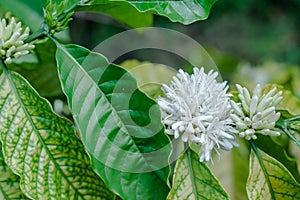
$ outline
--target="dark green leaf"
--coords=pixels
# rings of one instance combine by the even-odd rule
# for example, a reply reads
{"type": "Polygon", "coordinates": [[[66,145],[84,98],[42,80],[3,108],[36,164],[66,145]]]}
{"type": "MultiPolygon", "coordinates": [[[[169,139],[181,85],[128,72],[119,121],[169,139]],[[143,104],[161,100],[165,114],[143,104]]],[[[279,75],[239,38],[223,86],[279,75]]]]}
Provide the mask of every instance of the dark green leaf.
{"type": "Polygon", "coordinates": [[[127,2],[134,6],[134,7],[141,12],[148,12],[164,16],[168,18],[174,22],[179,22],[187,25],[199,20],[203,20],[207,18],[209,14],[211,8],[216,0],[162,0],[156,1],[158,0],[113,0],[110,2],[127,2]]]}
{"type": "Polygon", "coordinates": [[[78,9],[80,11],[87,11],[99,13],[108,15],[112,17],[120,22],[125,24],[133,28],[147,27],[152,25],[153,18],[151,13],[142,13],[138,11],[132,6],[128,3],[124,2],[112,2],[108,0],[95,0],[88,6],[83,6],[78,9]]]}
{"type": "Polygon", "coordinates": [[[164,127],[161,121],[161,115],[158,105],[144,94],[138,90],[136,81],[130,73],[116,65],[108,63],[107,59],[100,54],[94,53],[82,47],[74,45],[63,46],[57,43],[58,47],[56,56],[59,70],[59,75],[63,89],[68,98],[68,103],[80,132],[83,142],[92,159],[94,169],[111,189],[125,199],[165,199],[169,191],[168,182],[169,169],[168,162],[168,158],[171,151],[170,141],[164,133],[164,127]]]}
{"type": "Polygon", "coordinates": [[[31,62],[27,62],[25,61],[18,64],[13,64],[9,66],[11,70],[15,71],[19,73],[27,79],[42,96],[48,97],[53,96],[57,96],[62,94],[60,83],[58,77],[56,64],[55,57],[56,46],[52,41],[48,40],[46,41],[40,42],[35,45],[36,46],[35,50],[36,54],[35,60],[31,62]]]}
{"type": "Polygon", "coordinates": [[[278,199],[300,199],[300,185],[295,180],[288,170],[279,162],[273,158],[269,156],[262,151],[258,150],[262,158],[263,164],[266,170],[266,174],[263,173],[262,167],[259,162],[259,161],[253,152],[251,152],[250,157],[250,170],[247,185],[247,194],[249,199],[262,199],[266,200],[273,199],[271,200],[278,199]]]}
{"type": "Polygon", "coordinates": [[[229,199],[229,197],[220,184],[216,178],[211,172],[204,162],[199,162],[199,157],[196,153],[189,149],[183,153],[178,159],[175,168],[174,176],[173,181],[173,186],[167,199],[170,200],[195,199],[213,199],[217,200],[224,199],[229,199]]]}
{"type": "Polygon", "coordinates": [[[13,172],[21,177],[20,187],[27,196],[33,199],[111,199],[115,197],[105,186],[99,177],[94,173],[90,164],[90,160],[84,149],[82,144],[76,134],[73,124],[68,120],[60,117],[54,114],[49,103],[38,95],[34,89],[30,86],[26,80],[16,73],[10,75],[6,72],[1,75],[0,80],[0,131],[4,157],[7,164],[13,172]]]}
{"type": "Polygon", "coordinates": [[[2,145],[0,142],[0,150],[1,148],[0,155],[0,199],[10,200],[14,199],[15,200],[23,199],[27,199],[25,195],[22,192],[19,185],[20,180],[19,176],[15,175],[8,167],[4,161],[4,158],[2,152],[2,145]]]}

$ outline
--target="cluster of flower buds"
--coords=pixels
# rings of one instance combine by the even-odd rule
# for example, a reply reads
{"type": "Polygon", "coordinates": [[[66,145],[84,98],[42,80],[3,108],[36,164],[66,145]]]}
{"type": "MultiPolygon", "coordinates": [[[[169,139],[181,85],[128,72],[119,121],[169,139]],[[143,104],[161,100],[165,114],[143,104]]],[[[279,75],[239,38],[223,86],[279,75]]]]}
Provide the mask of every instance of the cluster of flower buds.
{"type": "Polygon", "coordinates": [[[212,71],[207,74],[204,73],[204,69],[194,68],[194,73],[190,75],[180,70],[173,79],[170,85],[163,85],[162,89],[166,96],[157,98],[157,100],[162,112],[163,121],[166,126],[166,133],[170,135],[174,135],[174,139],[181,138],[183,142],[191,142],[200,145],[200,153],[199,151],[200,162],[205,161],[210,162],[213,150],[218,153],[218,149],[229,150],[238,145],[235,141],[234,135],[238,135],[248,140],[258,138],[255,134],[259,133],[264,135],[277,136],[281,134],[275,127],[275,122],[280,118],[280,113],[276,112],[276,107],[282,99],[282,91],[277,92],[275,87],[266,94],[262,94],[262,90],[259,84],[255,88],[252,97],[247,89],[237,84],[239,102],[230,101],[230,96],[227,92],[228,87],[226,82],[216,82],[217,73],[212,71]]]}
{"type": "Polygon", "coordinates": [[[275,127],[276,121],[280,118],[280,113],[275,111],[277,106],[282,99],[282,91],[276,92],[276,86],[266,94],[261,94],[261,86],[258,84],[254,90],[251,98],[249,91],[245,88],[237,84],[236,86],[239,94],[238,95],[240,102],[238,103],[231,101],[232,109],[233,107],[234,112],[231,116],[235,123],[241,137],[246,137],[244,138],[248,140],[258,138],[254,133],[259,133],[265,135],[275,136],[279,136],[280,132],[275,127]]]}
{"type": "MultiPolygon", "coordinates": [[[[59,2],[52,2],[47,5],[45,9],[43,9],[44,15],[44,21],[47,26],[46,28],[49,33],[53,35],[54,33],[62,31],[66,29],[69,22],[70,21],[72,20],[71,16],[75,13],[73,12],[65,13],[65,9],[67,2],[68,1],[64,0],[59,2]]],[[[86,1],[81,1],[81,3],[86,3],[86,1]]]]}
{"type": "Polygon", "coordinates": [[[28,54],[30,50],[34,49],[34,45],[29,43],[25,43],[24,41],[28,38],[30,30],[28,26],[24,29],[23,30],[21,22],[16,22],[15,18],[13,17],[12,17],[8,24],[6,19],[2,19],[0,23],[0,53],[1,59],[3,59],[6,64],[10,64],[12,62],[12,58],[19,58],[20,56],[28,54]]]}

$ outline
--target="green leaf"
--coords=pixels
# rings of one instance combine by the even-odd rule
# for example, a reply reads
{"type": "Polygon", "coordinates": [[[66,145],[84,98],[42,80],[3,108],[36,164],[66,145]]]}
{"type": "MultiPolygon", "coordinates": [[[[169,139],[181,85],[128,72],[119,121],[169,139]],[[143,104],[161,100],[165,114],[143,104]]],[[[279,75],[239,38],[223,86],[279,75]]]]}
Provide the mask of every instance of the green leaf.
{"type": "Polygon", "coordinates": [[[173,186],[169,194],[167,199],[170,200],[195,199],[213,199],[217,200],[222,199],[229,199],[229,197],[222,187],[218,181],[211,172],[204,162],[199,162],[199,158],[197,154],[189,149],[181,155],[178,159],[175,168],[174,176],[173,181],[173,186]]]}
{"type": "MultiPolygon", "coordinates": [[[[0,153],[0,199],[10,200],[11,199],[17,200],[22,199],[27,199],[25,195],[22,192],[19,185],[20,180],[19,176],[15,175],[8,167],[4,161],[4,159],[1,149],[0,153]]],[[[2,150],[2,145],[0,142],[0,150],[1,148],[2,150]]]]}
{"type": "Polygon", "coordinates": [[[86,11],[99,13],[108,15],[112,17],[120,22],[129,26],[133,28],[147,27],[152,25],[153,19],[153,17],[151,13],[142,13],[138,11],[132,6],[129,3],[125,2],[112,2],[108,0],[93,0],[91,4],[87,6],[83,6],[78,8],[78,11],[86,11]]]}
{"type": "Polygon", "coordinates": [[[164,127],[161,121],[161,116],[159,108],[157,104],[143,93],[138,90],[136,81],[130,73],[116,65],[108,63],[107,59],[100,54],[94,53],[82,47],[74,45],[63,46],[57,43],[58,47],[56,56],[58,65],[59,75],[64,93],[67,94],[69,106],[80,132],[84,144],[92,160],[94,169],[111,189],[125,199],[165,199],[169,191],[168,182],[169,169],[168,160],[171,150],[171,145],[169,139],[164,133],[164,127]]]}
{"type": "Polygon", "coordinates": [[[106,189],[104,184],[97,175],[93,172],[88,155],[86,153],[82,144],[76,135],[73,124],[69,120],[60,117],[53,113],[50,105],[45,99],[41,98],[25,79],[15,73],[10,74],[6,71],[0,78],[0,131],[4,157],[7,164],[13,172],[21,177],[20,187],[27,196],[33,199],[100,199],[102,198],[111,199],[115,196],[106,189]]]}
{"type": "Polygon", "coordinates": [[[147,62],[140,62],[136,60],[128,60],[122,63],[121,62],[121,66],[130,71],[137,80],[138,85],[139,89],[154,99],[155,99],[160,95],[164,95],[161,89],[163,83],[164,84],[168,84],[176,74],[178,72],[175,70],[168,66],[160,64],[156,64],[147,62]]]}
{"type": "Polygon", "coordinates": [[[148,12],[164,16],[168,18],[173,22],[179,22],[186,25],[194,22],[199,20],[203,20],[207,18],[209,14],[211,8],[216,1],[217,0],[162,0],[156,1],[158,0],[111,0],[111,2],[123,2],[121,1],[127,2],[134,6],[138,10],[141,12],[148,12]]]}
{"type": "Polygon", "coordinates": [[[62,94],[62,92],[59,79],[58,78],[56,63],[55,57],[56,47],[52,41],[48,40],[44,41],[35,44],[36,60],[29,62],[22,62],[9,65],[10,69],[19,73],[27,79],[33,86],[37,90],[39,94],[45,97],[57,96],[62,94]]]}
{"type": "Polygon", "coordinates": [[[16,16],[21,19],[22,22],[26,25],[30,27],[32,31],[36,31],[40,28],[41,24],[43,21],[43,11],[42,9],[45,5],[45,0],[38,0],[40,1],[32,0],[15,0],[11,1],[0,1],[0,9],[6,12],[10,12],[15,16],[16,16]]]}
{"type": "Polygon", "coordinates": [[[264,171],[260,165],[259,161],[253,152],[251,152],[250,157],[250,170],[248,179],[247,184],[247,194],[249,199],[262,199],[266,200],[271,199],[300,199],[300,185],[295,180],[288,170],[279,162],[273,158],[269,156],[262,151],[258,150],[258,151],[261,156],[263,164],[266,170],[266,174],[264,174],[264,171]]]}
{"type": "Polygon", "coordinates": [[[269,155],[276,159],[284,165],[290,172],[299,183],[300,181],[300,176],[299,174],[296,160],[288,155],[287,154],[286,150],[276,142],[270,137],[268,136],[258,135],[258,139],[256,141],[255,139],[255,144],[262,150],[269,155]]]}

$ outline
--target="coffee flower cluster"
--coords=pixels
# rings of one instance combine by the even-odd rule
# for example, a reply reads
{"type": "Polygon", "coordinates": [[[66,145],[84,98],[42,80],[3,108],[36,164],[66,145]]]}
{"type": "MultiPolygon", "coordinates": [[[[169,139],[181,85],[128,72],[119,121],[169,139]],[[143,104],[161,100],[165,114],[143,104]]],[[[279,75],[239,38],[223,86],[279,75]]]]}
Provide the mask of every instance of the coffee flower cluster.
{"type": "Polygon", "coordinates": [[[17,23],[13,17],[9,21],[8,25],[6,19],[0,19],[1,20],[0,25],[0,53],[1,59],[3,59],[6,64],[10,64],[12,62],[12,58],[19,58],[20,56],[28,54],[30,50],[34,49],[34,45],[27,43],[23,42],[28,38],[30,30],[27,26],[24,30],[22,27],[21,21],[17,23]]]}
{"type": "Polygon", "coordinates": [[[234,110],[234,112],[231,116],[235,123],[239,131],[239,135],[244,138],[248,140],[258,138],[254,133],[259,133],[265,135],[275,136],[279,136],[280,132],[275,127],[276,121],[280,118],[280,113],[275,111],[277,106],[282,99],[282,91],[276,92],[276,86],[266,94],[261,94],[261,86],[258,84],[254,90],[251,98],[249,91],[245,88],[237,84],[236,86],[239,94],[238,95],[240,102],[238,103],[231,101],[231,104],[234,110]]]}
{"type": "Polygon", "coordinates": [[[231,95],[227,93],[228,87],[226,82],[216,82],[217,73],[212,71],[206,74],[203,69],[194,68],[192,76],[180,69],[169,85],[163,85],[162,89],[166,97],[159,97],[157,100],[162,112],[163,123],[166,125],[166,134],[173,135],[175,139],[181,138],[183,142],[195,143],[200,145],[200,162],[204,161],[209,162],[211,159],[213,150],[219,154],[218,149],[229,150],[238,145],[235,141],[235,135],[238,135],[248,140],[257,138],[256,133],[267,135],[277,136],[281,133],[275,128],[275,124],[281,115],[275,111],[276,104],[277,106],[282,99],[282,92],[277,92],[275,87],[266,94],[261,94],[261,88],[258,84],[253,93],[252,97],[246,88],[237,85],[239,102],[235,102],[230,99],[231,95]]]}
{"type": "Polygon", "coordinates": [[[163,85],[162,89],[167,97],[158,97],[158,103],[162,111],[163,119],[164,124],[167,126],[166,131],[169,135],[174,135],[175,139],[180,138],[185,142],[192,142],[200,145],[200,161],[210,162],[212,151],[214,150],[218,153],[218,149],[222,149],[229,150],[238,145],[235,141],[234,134],[238,132],[232,125],[232,121],[230,117],[232,110],[230,103],[230,96],[227,92],[228,87],[226,82],[220,83],[216,81],[217,73],[212,71],[206,74],[203,69],[194,68],[194,73],[191,75],[180,70],[178,74],[173,79],[170,85],[163,85]]]}

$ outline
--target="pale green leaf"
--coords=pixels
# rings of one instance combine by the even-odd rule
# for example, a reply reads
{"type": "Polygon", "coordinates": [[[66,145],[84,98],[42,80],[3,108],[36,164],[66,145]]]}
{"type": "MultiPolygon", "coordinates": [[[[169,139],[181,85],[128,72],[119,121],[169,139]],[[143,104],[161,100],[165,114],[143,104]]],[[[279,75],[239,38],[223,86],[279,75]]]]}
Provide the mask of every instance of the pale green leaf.
{"type": "Polygon", "coordinates": [[[272,137],[261,135],[259,135],[257,140],[255,140],[255,143],[259,149],[260,148],[263,151],[277,160],[286,167],[296,180],[297,181],[299,182],[300,180],[300,175],[298,171],[298,168],[296,160],[292,157],[289,156],[287,152],[279,143],[274,140],[276,139],[280,139],[276,137],[272,137]]]}
{"type": "Polygon", "coordinates": [[[171,145],[169,139],[164,133],[164,127],[161,121],[161,115],[158,105],[143,93],[137,89],[137,84],[135,79],[124,69],[108,62],[106,58],[100,54],[94,53],[82,47],[74,45],[63,46],[57,43],[58,47],[56,56],[58,65],[59,75],[64,93],[67,94],[69,106],[80,132],[82,140],[92,159],[94,169],[111,189],[125,199],[165,199],[169,191],[168,182],[169,171],[168,158],[171,151],[171,145]]]}
{"type": "Polygon", "coordinates": [[[199,162],[199,158],[197,154],[189,149],[181,155],[178,159],[175,168],[174,176],[173,181],[173,186],[168,196],[167,200],[181,200],[186,199],[190,200],[199,199],[212,199],[216,200],[225,199],[229,199],[229,197],[220,184],[216,178],[211,172],[204,162],[199,162]]]}
{"type": "MultiPolygon", "coordinates": [[[[18,200],[23,199],[27,199],[25,195],[22,192],[19,185],[20,180],[19,176],[15,175],[8,167],[4,161],[4,159],[1,149],[0,153],[0,199],[11,200],[11,199],[18,200]]],[[[1,148],[2,150],[2,145],[0,142],[0,150],[1,148]]]]}
{"type": "Polygon", "coordinates": [[[136,60],[128,60],[122,63],[121,62],[121,66],[130,71],[137,80],[138,85],[139,89],[147,94],[151,97],[155,99],[160,95],[164,95],[161,89],[163,83],[164,84],[169,84],[173,77],[176,75],[177,71],[174,69],[168,66],[161,64],[156,64],[148,62],[140,62],[136,60]]]}
{"type": "Polygon", "coordinates": [[[260,164],[259,161],[253,152],[251,152],[250,157],[250,170],[248,179],[247,184],[247,194],[249,199],[265,199],[263,200],[274,199],[300,199],[300,184],[296,182],[296,181],[288,170],[279,162],[262,151],[258,150],[258,151],[262,158],[264,166],[266,170],[265,174],[263,168],[260,164]]]}
{"type": "Polygon", "coordinates": [[[111,199],[115,196],[105,188],[105,186],[98,176],[94,173],[90,164],[90,160],[84,149],[82,144],[77,136],[73,125],[69,120],[60,117],[53,113],[50,105],[45,99],[41,98],[25,79],[15,73],[10,75],[7,71],[0,76],[0,131],[4,157],[7,164],[13,172],[21,177],[20,187],[27,196],[34,199],[111,199]]]}

